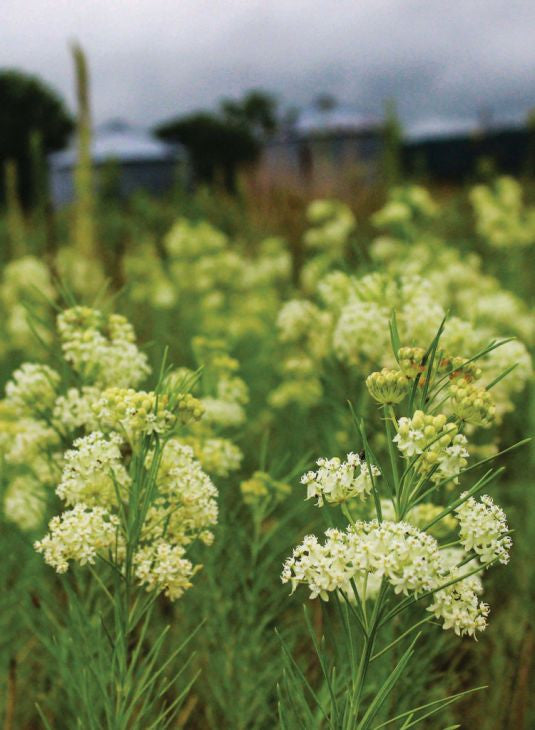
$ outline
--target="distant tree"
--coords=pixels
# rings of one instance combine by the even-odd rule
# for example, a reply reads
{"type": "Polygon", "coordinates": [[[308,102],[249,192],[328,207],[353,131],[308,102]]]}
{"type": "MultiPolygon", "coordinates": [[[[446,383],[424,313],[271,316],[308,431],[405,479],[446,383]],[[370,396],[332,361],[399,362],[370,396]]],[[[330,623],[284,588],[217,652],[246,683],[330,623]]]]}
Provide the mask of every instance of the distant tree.
{"type": "Polygon", "coordinates": [[[525,174],[531,178],[535,176],[535,109],[531,109],[528,113],[526,121],[526,127],[528,136],[527,149],[525,168],[525,174]]]}
{"type": "MultiPolygon", "coordinates": [[[[43,152],[45,154],[63,147],[73,127],[73,121],[61,100],[50,87],[36,77],[14,70],[0,70],[0,164],[8,160],[13,160],[17,164],[20,194],[25,202],[30,202],[32,186],[32,162],[31,141],[32,134],[39,134],[43,152]]],[[[0,190],[0,196],[4,198],[3,186],[0,190]]]]}
{"type": "Polygon", "coordinates": [[[200,181],[211,183],[221,180],[229,191],[234,191],[236,186],[236,174],[239,167],[255,161],[258,157],[261,147],[260,143],[249,126],[237,121],[205,112],[200,112],[183,117],[158,126],[155,131],[160,138],[169,142],[179,142],[185,146],[189,152],[195,178],[200,181]]]}
{"type": "Polygon", "coordinates": [[[331,111],[338,106],[338,102],[335,96],[329,93],[321,93],[314,99],[313,104],[314,107],[323,112],[331,111]]]}
{"type": "Polygon", "coordinates": [[[277,102],[274,96],[261,90],[253,90],[248,92],[239,100],[226,99],[222,101],[220,107],[223,118],[230,122],[248,128],[258,139],[266,139],[276,131],[278,125],[277,102]]]}

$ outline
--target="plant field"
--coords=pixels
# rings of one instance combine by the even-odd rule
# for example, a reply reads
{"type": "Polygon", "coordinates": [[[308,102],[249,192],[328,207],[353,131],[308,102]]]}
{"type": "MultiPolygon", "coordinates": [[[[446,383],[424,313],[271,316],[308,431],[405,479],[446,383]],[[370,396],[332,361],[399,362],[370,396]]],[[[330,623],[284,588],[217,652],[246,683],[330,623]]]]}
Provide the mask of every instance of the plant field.
{"type": "Polygon", "coordinates": [[[94,200],[81,186],[74,206],[53,213],[44,205],[24,214],[14,194],[0,220],[0,348],[1,566],[0,714],[5,730],[70,730],[190,728],[194,730],[356,730],[411,727],[527,730],[535,726],[533,601],[535,520],[532,493],[534,403],[532,371],[535,216],[529,185],[501,176],[463,190],[432,190],[410,183],[343,201],[327,198],[309,202],[288,193],[261,198],[243,190],[232,198],[214,191],[176,192],[161,201],[138,195],[124,202],[107,193],[94,200]]]}

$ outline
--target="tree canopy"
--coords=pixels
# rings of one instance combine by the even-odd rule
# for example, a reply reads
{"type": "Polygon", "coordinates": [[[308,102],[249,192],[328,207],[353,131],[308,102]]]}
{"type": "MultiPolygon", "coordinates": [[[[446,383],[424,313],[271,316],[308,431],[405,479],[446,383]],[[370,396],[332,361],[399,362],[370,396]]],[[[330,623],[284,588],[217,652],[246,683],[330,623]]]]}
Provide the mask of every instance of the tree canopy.
{"type": "Polygon", "coordinates": [[[172,120],[157,127],[156,134],[161,138],[170,142],[180,142],[188,149],[195,177],[199,181],[211,183],[219,180],[231,191],[235,188],[236,174],[239,167],[254,162],[260,154],[262,142],[275,131],[277,124],[276,102],[273,97],[261,91],[250,91],[240,100],[223,99],[217,112],[198,112],[172,120]]]}
{"type": "MultiPolygon", "coordinates": [[[[40,137],[40,147],[45,154],[63,147],[73,127],[73,121],[62,100],[51,88],[38,78],[15,70],[5,69],[0,71],[0,163],[3,169],[5,160],[12,159],[17,163],[20,192],[25,201],[30,200],[32,189],[31,135],[37,133],[40,137]]],[[[0,175],[0,193],[3,194],[3,175],[0,175]]]]}

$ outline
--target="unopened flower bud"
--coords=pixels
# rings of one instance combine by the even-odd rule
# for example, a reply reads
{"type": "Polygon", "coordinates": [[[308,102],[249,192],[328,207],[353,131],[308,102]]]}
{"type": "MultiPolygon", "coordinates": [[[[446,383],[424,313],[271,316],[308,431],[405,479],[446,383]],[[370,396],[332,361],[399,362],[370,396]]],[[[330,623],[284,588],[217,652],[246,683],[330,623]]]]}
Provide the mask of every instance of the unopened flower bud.
{"type": "Polygon", "coordinates": [[[368,389],[373,398],[380,403],[385,404],[396,404],[403,400],[409,389],[409,382],[407,378],[401,371],[395,370],[390,370],[385,368],[378,372],[374,372],[367,378],[366,383],[368,389]]]}
{"type": "Polygon", "coordinates": [[[492,398],[489,392],[483,388],[461,381],[450,386],[450,392],[452,396],[452,407],[453,411],[458,418],[469,423],[485,427],[490,426],[495,417],[496,408],[492,398]]]}
{"type": "Polygon", "coordinates": [[[399,365],[404,374],[409,378],[414,378],[425,370],[425,365],[424,360],[426,352],[423,348],[417,347],[401,347],[398,352],[399,365]]]}

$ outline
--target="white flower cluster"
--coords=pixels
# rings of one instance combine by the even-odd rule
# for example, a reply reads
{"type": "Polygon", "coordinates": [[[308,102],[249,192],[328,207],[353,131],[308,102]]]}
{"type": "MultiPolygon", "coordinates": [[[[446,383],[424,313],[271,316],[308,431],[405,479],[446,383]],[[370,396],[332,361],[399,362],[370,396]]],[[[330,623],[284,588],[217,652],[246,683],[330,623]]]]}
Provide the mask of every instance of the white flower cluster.
{"type": "Polygon", "coordinates": [[[317,471],[309,471],[301,477],[301,483],[307,487],[307,499],[316,498],[318,506],[322,506],[325,501],[329,503],[339,503],[357,497],[363,500],[369,495],[373,487],[372,477],[380,476],[380,470],[374,465],[369,465],[356,454],[351,452],[347,454],[346,461],[342,462],[339,458],[335,457],[330,459],[322,458],[318,459],[316,463],[319,468],[317,471]]]}
{"type": "Polygon", "coordinates": [[[95,405],[101,397],[103,391],[93,386],[84,386],[81,388],[69,388],[65,394],[58,397],[55,403],[53,411],[53,421],[60,428],[69,432],[82,428],[89,432],[98,430],[99,426],[98,420],[95,414],[95,405]]]}
{"type": "Polygon", "coordinates": [[[241,425],[245,420],[245,412],[240,403],[220,398],[205,397],[200,400],[204,409],[203,420],[207,423],[225,428],[231,428],[241,425]]]}
{"type": "Polygon", "coordinates": [[[485,628],[488,607],[477,599],[480,584],[468,580],[447,586],[452,579],[462,577],[447,557],[443,557],[436,540],[408,523],[373,520],[369,522],[358,522],[348,527],[345,532],[335,529],[327,530],[323,546],[315,536],[307,536],[283,565],[282,581],[291,583],[293,591],[301,583],[308,584],[311,599],[319,596],[326,601],[331,591],[341,591],[350,598],[353,594],[352,581],[361,586],[367,574],[375,580],[383,577],[394,589],[395,593],[415,596],[434,591],[434,601],[429,610],[444,621],[444,628],[453,628],[457,634],[472,634],[485,628]]]}
{"type": "Polygon", "coordinates": [[[54,480],[57,475],[57,467],[62,461],[56,451],[59,445],[59,435],[43,421],[26,418],[21,418],[12,424],[6,439],[4,454],[5,462],[11,466],[29,469],[41,481],[48,483],[54,480]]]}
{"type": "Polygon", "coordinates": [[[386,204],[372,216],[372,223],[379,228],[387,228],[393,232],[407,236],[418,230],[415,225],[435,216],[439,209],[427,190],[421,186],[411,185],[394,187],[390,192],[386,204]]]}
{"type": "Polygon", "coordinates": [[[81,503],[51,519],[49,526],[49,532],[42,540],[35,542],[35,549],[44,556],[45,562],[55,568],[58,573],[65,573],[68,569],[70,560],[74,560],[82,565],[94,563],[98,554],[102,552],[110,551],[116,543],[119,526],[119,520],[116,515],[112,515],[102,506],[89,507],[81,503]]]}
{"type": "MultiPolygon", "coordinates": [[[[50,521],[48,534],[35,544],[36,550],[44,554],[45,560],[60,573],[67,571],[70,559],[82,564],[93,563],[98,555],[107,555],[120,567],[124,559],[127,530],[121,515],[133,507],[130,503],[131,478],[125,466],[122,449],[129,453],[123,438],[115,432],[105,436],[99,431],[75,440],[74,448],[66,453],[63,475],[56,493],[71,509],[50,521]]],[[[163,591],[173,601],[190,585],[190,579],[197,569],[184,556],[186,547],[197,538],[209,545],[213,538],[211,529],[217,522],[217,490],[194,457],[192,449],[171,438],[159,454],[151,452],[145,462],[146,476],[136,476],[145,489],[152,482],[154,488],[141,529],[139,546],[134,556],[135,573],[140,583],[150,590],[163,591]]]]}
{"type": "Polygon", "coordinates": [[[473,550],[478,556],[482,563],[489,563],[497,560],[503,564],[507,564],[509,560],[509,551],[512,545],[505,513],[499,506],[495,504],[490,496],[484,494],[479,502],[472,496],[456,509],[460,527],[460,539],[461,543],[467,551],[473,550]]]}
{"type": "Polygon", "coordinates": [[[306,300],[299,300],[295,299],[285,303],[279,312],[277,319],[277,326],[281,341],[294,344],[303,343],[312,358],[323,358],[328,353],[332,321],[329,313],[321,311],[315,304],[306,300]]]}
{"type": "Polygon", "coordinates": [[[29,474],[23,474],[12,480],[5,491],[3,509],[6,519],[15,524],[24,530],[34,530],[41,525],[46,504],[46,491],[42,483],[29,474]]]}
{"type": "Polygon", "coordinates": [[[135,335],[131,324],[123,317],[117,314],[105,315],[99,311],[85,307],[77,306],[58,315],[57,324],[65,358],[77,372],[93,384],[103,388],[112,385],[119,387],[125,387],[135,385],[142,381],[150,371],[145,354],[140,352],[135,343],[135,335]]]}
{"type": "Polygon", "coordinates": [[[141,585],[145,586],[147,591],[163,591],[165,596],[173,601],[179,598],[192,584],[190,579],[196,571],[191,562],[184,557],[185,549],[180,545],[172,545],[164,541],[159,541],[143,547],[134,555],[135,575],[141,585]]]}
{"type": "Polygon", "coordinates": [[[60,380],[59,374],[47,365],[32,363],[25,363],[14,372],[5,389],[7,401],[24,413],[45,411],[53,407],[57,395],[57,390],[60,380]]]}
{"type": "Polygon", "coordinates": [[[304,236],[304,242],[307,247],[325,252],[329,257],[334,258],[342,256],[349,239],[356,226],[356,220],[350,208],[344,203],[338,200],[314,200],[307,208],[307,219],[314,227],[307,230],[304,236]]]}
{"type": "Polygon", "coordinates": [[[65,463],[62,478],[55,493],[69,506],[81,503],[91,506],[100,505],[108,508],[118,503],[118,496],[129,486],[130,478],[122,462],[121,447],[124,442],[118,434],[113,433],[106,439],[102,433],[97,431],[76,440],[73,445],[75,447],[64,454],[65,463]]]}
{"type": "MultiPolygon", "coordinates": [[[[217,523],[218,510],[216,501],[217,489],[194,456],[193,450],[176,439],[171,439],[165,445],[159,466],[156,481],[158,494],[149,511],[143,531],[143,539],[157,540],[164,539],[173,544],[187,545],[197,538],[208,544],[212,542],[211,528],[217,523]]],[[[152,456],[147,459],[147,467],[150,467],[152,456]]]]}
{"type": "MultiPolygon", "coordinates": [[[[486,628],[490,607],[478,598],[482,591],[482,585],[478,576],[474,575],[460,580],[447,588],[436,591],[433,595],[433,600],[428,609],[437,618],[443,620],[443,628],[446,630],[452,628],[457,635],[467,634],[474,636],[476,632],[482,631],[486,628]]],[[[449,580],[451,580],[457,571],[452,570],[449,580]]]]}
{"type": "MultiPolygon", "coordinates": [[[[134,442],[141,435],[158,433],[162,434],[173,427],[177,419],[176,415],[167,408],[169,399],[166,394],[157,395],[154,391],[137,391],[132,388],[118,388],[112,387],[103,391],[99,399],[93,403],[92,408],[94,415],[101,426],[121,432],[130,442],[134,442]]],[[[193,410],[198,407],[198,418],[202,411],[197,400],[192,397],[189,405],[193,406],[193,410]]],[[[184,400],[184,408],[189,407],[184,400]]]]}
{"type": "Polygon", "coordinates": [[[15,349],[35,351],[36,343],[35,332],[42,342],[50,343],[51,334],[46,322],[49,313],[46,301],[53,301],[56,297],[56,293],[52,285],[48,266],[36,256],[25,256],[9,261],[2,266],[2,274],[0,282],[0,305],[2,312],[2,322],[3,336],[0,345],[0,351],[15,349]],[[37,316],[30,322],[27,307],[31,302],[32,312],[37,316]]]}
{"type": "Polygon", "coordinates": [[[343,309],[336,325],[333,336],[333,347],[338,358],[351,364],[374,363],[380,361],[384,352],[388,349],[388,325],[390,314],[388,306],[353,298],[343,309]]]}

